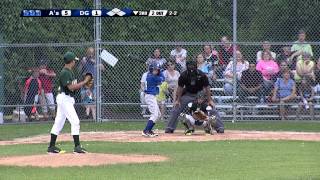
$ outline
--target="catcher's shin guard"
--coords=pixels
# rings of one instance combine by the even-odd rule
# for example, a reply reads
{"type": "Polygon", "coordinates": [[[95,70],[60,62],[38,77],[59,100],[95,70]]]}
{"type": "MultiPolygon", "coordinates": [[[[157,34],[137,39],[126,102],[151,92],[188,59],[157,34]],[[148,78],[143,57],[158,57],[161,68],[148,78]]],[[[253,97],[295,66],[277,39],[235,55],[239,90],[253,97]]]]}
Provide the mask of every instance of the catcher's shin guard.
{"type": "Polygon", "coordinates": [[[205,133],[213,135],[214,133],[214,129],[215,123],[216,121],[215,116],[210,116],[207,122],[204,126],[203,128],[204,128],[205,133]]]}
{"type": "Polygon", "coordinates": [[[186,117],[186,114],[182,113],[179,115],[183,117],[182,122],[182,123],[185,127],[185,134],[190,134],[194,132],[194,127],[191,123],[186,117]]]}

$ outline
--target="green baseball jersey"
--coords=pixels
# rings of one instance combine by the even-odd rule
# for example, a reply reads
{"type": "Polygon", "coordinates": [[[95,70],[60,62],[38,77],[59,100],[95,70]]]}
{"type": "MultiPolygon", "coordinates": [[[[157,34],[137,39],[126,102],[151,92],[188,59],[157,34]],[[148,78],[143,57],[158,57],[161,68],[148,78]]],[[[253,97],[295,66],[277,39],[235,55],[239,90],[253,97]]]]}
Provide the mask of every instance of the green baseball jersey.
{"type": "Polygon", "coordinates": [[[60,91],[65,93],[67,95],[74,96],[76,92],[69,90],[67,86],[70,84],[77,84],[77,79],[76,79],[74,74],[73,71],[67,68],[63,68],[61,72],[60,71],[59,80],[59,87],[60,91]]]}

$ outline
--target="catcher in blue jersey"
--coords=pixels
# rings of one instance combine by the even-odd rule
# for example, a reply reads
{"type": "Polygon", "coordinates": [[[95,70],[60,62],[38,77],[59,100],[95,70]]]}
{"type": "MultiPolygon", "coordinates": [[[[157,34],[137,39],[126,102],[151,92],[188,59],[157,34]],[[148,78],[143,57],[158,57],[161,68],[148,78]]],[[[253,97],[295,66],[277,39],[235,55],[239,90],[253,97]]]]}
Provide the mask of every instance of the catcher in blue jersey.
{"type": "Polygon", "coordinates": [[[149,71],[147,75],[146,81],[147,86],[145,92],[145,101],[151,114],[151,116],[148,121],[145,128],[142,133],[142,136],[149,137],[155,137],[159,134],[155,134],[152,129],[156,122],[161,116],[161,114],[157,101],[156,97],[159,93],[159,87],[161,84],[165,79],[163,75],[160,70],[160,66],[155,63],[154,63],[150,65],[149,66],[149,71]]]}

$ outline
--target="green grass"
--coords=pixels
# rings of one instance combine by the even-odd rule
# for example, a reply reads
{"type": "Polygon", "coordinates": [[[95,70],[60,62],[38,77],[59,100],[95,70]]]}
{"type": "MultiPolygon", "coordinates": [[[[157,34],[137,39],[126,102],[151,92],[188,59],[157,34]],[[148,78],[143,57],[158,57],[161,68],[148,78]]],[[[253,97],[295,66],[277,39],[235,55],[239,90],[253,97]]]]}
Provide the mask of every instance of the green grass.
{"type": "MultiPolygon", "coordinates": [[[[45,168],[23,167],[12,167],[0,166],[1,179],[75,179],[184,179],[224,179],[231,180],[235,179],[254,180],[264,179],[268,180],[273,179],[320,179],[320,173],[319,169],[320,165],[320,143],[316,142],[288,141],[218,141],[214,142],[186,142],[134,143],[89,142],[85,145],[91,152],[104,153],[124,153],[155,154],[167,156],[171,159],[167,162],[155,163],[105,166],[74,168],[45,168]]],[[[31,154],[45,153],[46,145],[42,144],[36,145],[22,145],[0,146],[0,156],[31,154]]],[[[63,142],[61,147],[71,152],[72,143],[67,142],[63,142]]]]}
{"type": "MultiPolygon", "coordinates": [[[[168,162],[140,164],[118,165],[91,167],[46,168],[24,167],[0,166],[0,179],[37,179],[41,180],[46,179],[137,179],[210,179],[226,179],[228,180],[239,179],[249,180],[264,179],[268,180],[273,179],[320,179],[320,142],[288,141],[213,141],[211,142],[164,142],[142,143],[122,143],[100,142],[83,142],[83,144],[90,152],[105,153],[112,153],[157,154],[166,156],[170,158],[168,162]]],[[[290,131],[320,132],[320,124],[316,122],[280,122],[248,122],[226,123],[226,129],[247,130],[290,131]]],[[[23,137],[41,134],[48,134],[52,126],[50,123],[39,124],[0,125],[0,140],[7,140],[19,137],[23,137]]],[[[107,131],[130,130],[141,130],[144,126],[146,122],[108,122],[104,123],[81,123],[81,131],[107,131]]],[[[26,155],[37,154],[44,154],[48,144],[34,144],[32,145],[18,145],[0,146],[0,156],[26,155]]],[[[61,147],[69,152],[72,152],[72,142],[59,142],[61,147]]],[[[63,132],[70,132],[70,124],[65,125],[63,132]]],[[[160,123],[155,127],[159,129],[164,129],[164,123],[160,123]]]]}
{"type": "MultiPolygon", "coordinates": [[[[243,122],[231,123],[227,122],[225,125],[227,130],[229,129],[236,130],[250,130],[273,131],[292,131],[315,132],[320,132],[320,122],[284,122],[274,121],[272,122],[243,122]]],[[[41,124],[27,124],[5,125],[0,125],[0,140],[9,140],[14,138],[31,136],[35,135],[44,134],[48,134],[52,126],[52,123],[43,123],[41,124]]],[[[81,123],[81,132],[92,131],[107,131],[130,130],[140,130],[144,128],[146,122],[107,122],[103,123],[81,123]]],[[[70,126],[67,122],[62,132],[70,132],[70,126]]],[[[165,125],[164,123],[158,123],[155,128],[164,129],[165,125]]],[[[181,124],[178,128],[182,128],[181,124]]]]}

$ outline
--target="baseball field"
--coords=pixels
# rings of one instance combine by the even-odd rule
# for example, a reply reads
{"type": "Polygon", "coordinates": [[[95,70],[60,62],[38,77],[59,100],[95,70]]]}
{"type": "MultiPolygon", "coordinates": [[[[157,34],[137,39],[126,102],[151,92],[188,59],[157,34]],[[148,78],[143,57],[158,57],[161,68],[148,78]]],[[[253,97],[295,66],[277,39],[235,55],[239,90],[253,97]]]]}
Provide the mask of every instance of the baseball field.
{"type": "Polygon", "coordinates": [[[69,135],[70,126],[65,126],[63,133],[58,139],[59,146],[67,152],[65,154],[51,155],[46,153],[47,144],[51,124],[5,125],[0,126],[0,179],[139,179],[266,179],[320,179],[320,127],[319,123],[303,122],[274,122],[226,123],[226,132],[222,135],[205,135],[200,129],[191,137],[183,135],[182,130],[170,136],[162,133],[163,123],[156,125],[161,135],[157,138],[142,138],[139,131],[145,124],[141,122],[130,122],[110,123],[82,123],[82,144],[90,153],[82,155],[72,153],[73,144],[69,135]]]}

